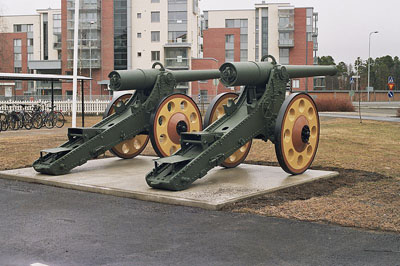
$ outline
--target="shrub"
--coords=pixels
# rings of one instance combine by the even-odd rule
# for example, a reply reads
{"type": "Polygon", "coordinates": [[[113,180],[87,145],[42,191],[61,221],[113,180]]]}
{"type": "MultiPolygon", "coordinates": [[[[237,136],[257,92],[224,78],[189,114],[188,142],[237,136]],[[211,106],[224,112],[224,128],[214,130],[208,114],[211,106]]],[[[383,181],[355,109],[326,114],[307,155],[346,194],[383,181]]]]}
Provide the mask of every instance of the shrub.
{"type": "Polygon", "coordinates": [[[316,98],[315,100],[317,107],[318,111],[325,111],[346,112],[351,112],[355,111],[355,109],[352,103],[349,99],[339,98],[332,99],[324,98],[316,98]]]}

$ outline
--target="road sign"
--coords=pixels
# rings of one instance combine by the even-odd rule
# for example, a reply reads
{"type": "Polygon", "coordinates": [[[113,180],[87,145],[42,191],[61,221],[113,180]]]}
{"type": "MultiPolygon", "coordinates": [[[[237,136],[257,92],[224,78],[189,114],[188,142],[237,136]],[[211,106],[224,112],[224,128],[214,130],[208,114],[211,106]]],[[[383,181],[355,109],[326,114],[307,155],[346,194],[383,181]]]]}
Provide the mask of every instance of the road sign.
{"type": "Polygon", "coordinates": [[[369,86],[371,87],[368,87],[366,88],[368,92],[373,92],[373,87],[369,86]]]}
{"type": "Polygon", "coordinates": [[[350,77],[350,84],[354,84],[354,80],[353,77],[350,77]]]}
{"type": "Polygon", "coordinates": [[[388,84],[393,83],[394,83],[394,80],[392,76],[389,76],[388,79],[388,84]]]}
{"type": "Polygon", "coordinates": [[[352,97],[356,94],[355,93],[352,89],[349,93],[350,97],[352,97]]]}
{"type": "Polygon", "coordinates": [[[389,90],[393,90],[393,89],[395,85],[394,83],[390,83],[388,84],[389,90]]]}
{"type": "Polygon", "coordinates": [[[394,96],[394,92],[393,91],[389,91],[388,93],[388,97],[391,98],[394,96]]]}

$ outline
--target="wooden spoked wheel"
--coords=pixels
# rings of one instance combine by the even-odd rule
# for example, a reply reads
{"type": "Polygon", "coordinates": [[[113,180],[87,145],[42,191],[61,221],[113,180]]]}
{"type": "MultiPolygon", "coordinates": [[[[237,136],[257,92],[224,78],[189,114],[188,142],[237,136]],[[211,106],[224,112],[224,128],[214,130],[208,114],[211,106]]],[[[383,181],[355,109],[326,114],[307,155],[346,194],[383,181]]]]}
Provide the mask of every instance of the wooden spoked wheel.
{"type": "Polygon", "coordinates": [[[173,94],[163,99],[154,113],[151,118],[150,138],[154,149],[160,157],[164,157],[172,155],[181,148],[180,141],[180,135],[184,132],[198,132],[202,130],[202,120],[200,110],[194,101],[189,97],[183,94],[173,94]]]}
{"type": "MultiPolygon", "coordinates": [[[[119,157],[125,159],[131,159],[135,157],[141,153],[145,148],[149,140],[149,135],[138,135],[130,139],[122,142],[110,149],[110,152],[119,157]]],[[[122,95],[119,97],[112,100],[107,107],[103,117],[106,117],[115,113],[115,106],[122,104],[124,104],[131,98],[132,94],[128,93],[122,95]]]]}
{"type": "Polygon", "coordinates": [[[286,173],[295,174],[300,174],[307,170],[313,161],[317,151],[319,141],[320,129],[320,125],[318,113],[316,106],[313,100],[308,94],[302,93],[293,94],[286,99],[280,109],[277,120],[275,130],[275,147],[276,155],[280,165],[286,173]]]}
{"type": "MultiPolygon", "coordinates": [[[[227,105],[229,100],[235,100],[239,95],[235,93],[231,93],[223,93],[218,95],[213,99],[208,108],[205,116],[204,125],[204,129],[211,124],[225,115],[224,105],[227,105]]],[[[243,162],[246,158],[249,152],[251,147],[252,141],[249,141],[239,149],[227,158],[221,165],[227,168],[233,168],[237,166],[243,162]]]]}

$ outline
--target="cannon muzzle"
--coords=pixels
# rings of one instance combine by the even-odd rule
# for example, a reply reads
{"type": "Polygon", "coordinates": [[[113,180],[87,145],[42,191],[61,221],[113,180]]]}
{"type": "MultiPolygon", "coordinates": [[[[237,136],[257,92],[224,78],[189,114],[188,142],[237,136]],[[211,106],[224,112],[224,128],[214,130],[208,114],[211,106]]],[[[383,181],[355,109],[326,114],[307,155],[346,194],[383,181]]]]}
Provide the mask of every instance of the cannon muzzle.
{"type": "Polygon", "coordinates": [[[218,69],[206,70],[194,70],[164,71],[160,69],[156,69],[143,69],[127,70],[113,71],[109,74],[110,82],[110,88],[115,91],[132,90],[151,90],[154,86],[156,82],[158,76],[163,73],[167,73],[167,75],[173,75],[171,76],[177,83],[184,82],[188,82],[202,80],[216,79],[220,78],[220,72],[218,69]]]}
{"type": "MultiPolygon", "coordinates": [[[[275,65],[270,62],[235,62],[231,63],[225,63],[220,67],[221,75],[221,80],[224,85],[228,87],[231,86],[237,86],[248,85],[257,86],[264,85],[268,82],[270,74],[275,65]]],[[[335,66],[330,66],[288,65],[286,66],[279,66],[282,72],[286,72],[290,78],[299,78],[317,76],[334,75],[338,72],[335,66]]]]}

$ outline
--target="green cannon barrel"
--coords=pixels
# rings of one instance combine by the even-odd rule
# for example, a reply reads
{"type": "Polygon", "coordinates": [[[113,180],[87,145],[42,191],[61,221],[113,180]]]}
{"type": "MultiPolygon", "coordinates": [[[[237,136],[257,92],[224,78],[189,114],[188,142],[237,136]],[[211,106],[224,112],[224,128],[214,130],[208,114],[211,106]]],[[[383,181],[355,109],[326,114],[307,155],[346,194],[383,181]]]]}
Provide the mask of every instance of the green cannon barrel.
{"type": "MultiPolygon", "coordinates": [[[[233,86],[252,85],[254,86],[266,84],[268,81],[270,73],[274,66],[271,62],[234,62],[232,63],[225,63],[220,67],[222,83],[226,86],[233,86]]],[[[286,72],[290,78],[297,78],[330,75],[334,75],[338,72],[335,66],[314,66],[304,65],[306,66],[298,65],[295,66],[291,65],[281,66],[281,70],[286,72]]]]}
{"type": "MultiPolygon", "coordinates": [[[[158,76],[165,72],[159,69],[136,69],[134,70],[127,70],[113,71],[109,74],[110,82],[110,88],[115,91],[132,90],[149,90],[153,88],[158,76]]],[[[216,69],[210,70],[193,70],[165,71],[168,75],[172,75],[171,78],[174,78],[176,82],[186,82],[202,80],[215,79],[220,78],[220,71],[216,69]]]]}

